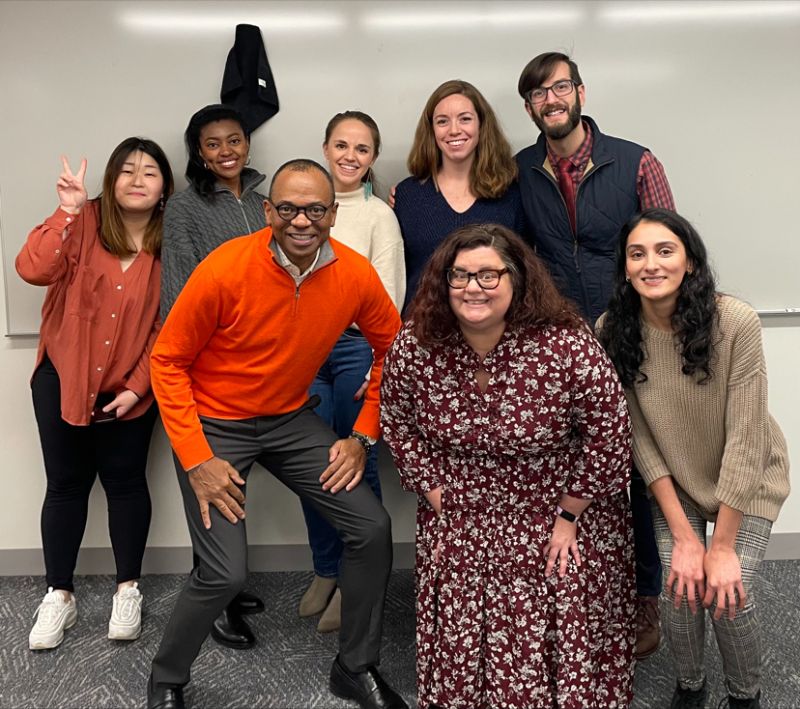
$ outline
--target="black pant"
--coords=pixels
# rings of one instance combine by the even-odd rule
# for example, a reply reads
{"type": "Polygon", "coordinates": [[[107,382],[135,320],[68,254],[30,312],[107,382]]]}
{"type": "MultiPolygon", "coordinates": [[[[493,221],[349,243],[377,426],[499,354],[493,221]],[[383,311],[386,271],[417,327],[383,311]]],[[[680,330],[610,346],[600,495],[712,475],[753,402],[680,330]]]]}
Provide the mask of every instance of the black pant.
{"type": "Polygon", "coordinates": [[[646,486],[638,469],[634,466],[631,474],[630,495],[630,501],[632,513],[634,537],[637,593],[643,596],[659,596],[662,588],[662,568],[656,543],[650,502],[647,495],[646,486]]]}
{"type": "Polygon", "coordinates": [[[98,474],[107,496],[109,529],[116,565],[118,583],[139,578],[151,517],[151,504],[145,475],[149,444],[157,411],[155,403],[144,415],[131,420],[76,426],[66,423],[61,417],[60,377],[47,356],[32,379],[33,403],[42,447],[47,481],[47,488],[41,516],[41,526],[47,585],[57,589],[73,591],[73,574],[86,523],[90,491],[98,474]]]}
{"type": "MultiPolygon", "coordinates": [[[[253,463],[257,462],[314,507],[338,531],[344,546],[339,582],[342,595],[342,623],[339,635],[341,661],[349,670],[360,671],[379,662],[384,600],[392,559],[390,518],[367,484],[363,482],[350,492],[342,490],[335,494],[321,490],[320,473],[327,467],[329,449],[337,437],[312,410],[311,404],[289,414],[240,420],[224,420],[201,417],[204,433],[215,455],[226,460],[247,480],[253,463]]],[[[247,543],[245,522],[230,523],[211,505],[211,528],[206,530],[201,520],[198,503],[185,471],[178,466],[177,472],[193,546],[199,561],[178,599],[153,662],[152,681],[155,686],[185,685],[189,680],[191,666],[216,617],[243,587],[247,573],[247,543]]],[[[248,516],[269,513],[247,506],[248,516]]]]}

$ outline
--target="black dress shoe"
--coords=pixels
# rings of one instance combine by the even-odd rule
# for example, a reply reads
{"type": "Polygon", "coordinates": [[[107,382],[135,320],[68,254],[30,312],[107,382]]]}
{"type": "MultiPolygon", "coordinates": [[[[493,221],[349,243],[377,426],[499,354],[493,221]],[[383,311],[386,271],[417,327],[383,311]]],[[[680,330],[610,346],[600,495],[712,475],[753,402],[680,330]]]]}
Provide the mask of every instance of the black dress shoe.
{"type": "Polygon", "coordinates": [[[170,687],[152,686],[152,676],[148,683],[147,698],[147,709],[185,709],[185,705],[181,687],[170,687]]]}
{"type": "Polygon", "coordinates": [[[233,600],[230,605],[234,605],[238,611],[240,615],[250,615],[264,612],[265,608],[264,602],[259,598],[253,594],[249,593],[245,591],[241,591],[233,600]]]}
{"type": "Polygon", "coordinates": [[[370,667],[364,672],[351,672],[344,667],[337,656],[332,665],[330,677],[330,691],[339,698],[354,700],[359,703],[361,709],[409,709],[407,704],[382,678],[375,667],[370,667]]]}
{"type": "Polygon", "coordinates": [[[248,649],[254,646],[256,641],[253,632],[231,603],[214,622],[211,631],[212,638],[219,644],[235,649],[248,649]]]}

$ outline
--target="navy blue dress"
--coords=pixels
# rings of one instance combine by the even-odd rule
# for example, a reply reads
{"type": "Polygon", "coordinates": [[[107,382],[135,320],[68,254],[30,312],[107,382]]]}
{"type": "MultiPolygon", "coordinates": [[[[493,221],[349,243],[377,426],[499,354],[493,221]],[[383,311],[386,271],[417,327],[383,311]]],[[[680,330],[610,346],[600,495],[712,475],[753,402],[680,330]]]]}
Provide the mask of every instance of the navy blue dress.
{"type": "Polygon", "coordinates": [[[502,197],[495,199],[477,199],[471,207],[462,213],[456,212],[436,188],[432,179],[422,182],[410,176],[397,185],[395,197],[395,212],[400,225],[404,244],[407,285],[404,312],[415,294],[421,274],[434,250],[453,231],[468,224],[487,223],[496,223],[507,227],[521,235],[523,219],[518,185],[515,181],[502,197]]]}

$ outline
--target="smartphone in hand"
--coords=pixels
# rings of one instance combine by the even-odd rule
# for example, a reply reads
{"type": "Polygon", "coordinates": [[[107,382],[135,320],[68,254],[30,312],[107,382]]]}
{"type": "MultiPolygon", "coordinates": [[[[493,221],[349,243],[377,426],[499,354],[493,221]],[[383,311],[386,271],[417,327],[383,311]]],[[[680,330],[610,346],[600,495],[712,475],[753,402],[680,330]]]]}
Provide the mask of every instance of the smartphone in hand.
{"type": "Polygon", "coordinates": [[[92,413],[92,423],[105,423],[117,420],[116,408],[108,412],[101,410],[116,398],[116,394],[113,392],[100,392],[97,397],[97,401],[92,413]]]}

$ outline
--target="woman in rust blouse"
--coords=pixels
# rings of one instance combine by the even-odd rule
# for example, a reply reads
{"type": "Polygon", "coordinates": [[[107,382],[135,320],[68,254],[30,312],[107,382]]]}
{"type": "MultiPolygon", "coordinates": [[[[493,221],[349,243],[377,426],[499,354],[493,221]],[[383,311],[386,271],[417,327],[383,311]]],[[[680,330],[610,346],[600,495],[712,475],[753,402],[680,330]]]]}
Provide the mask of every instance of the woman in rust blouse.
{"type": "Polygon", "coordinates": [[[62,643],[64,631],[78,621],[72,577],[86,522],[89,495],[97,474],[107,495],[110,535],[117,568],[117,588],[113,598],[108,638],[128,641],[140,637],[142,597],[137,585],[152,512],[145,474],[149,443],[157,411],[150,385],[149,352],[159,330],[160,253],[163,206],[174,185],[168,160],[159,146],[146,139],[128,138],[115,148],[106,166],[101,196],[89,201],[84,183],[86,159],[75,173],[62,155],[63,170],[56,184],[60,207],[30,234],[16,261],[17,271],[26,282],[48,288],[43,307],[39,349],[31,385],[47,480],[41,523],[48,591],[40,605],[28,642],[31,649],[50,649],[62,643]]]}
{"type": "Polygon", "coordinates": [[[630,469],[629,424],[623,392],[611,363],[571,304],[561,297],[541,262],[519,237],[503,226],[490,224],[467,226],[447,236],[426,265],[406,323],[386,356],[381,397],[382,431],[395,459],[404,488],[419,494],[417,538],[417,674],[419,707],[488,709],[628,707],[632,696],[634,627],[632,541],[626,490],[630,469]]]}

